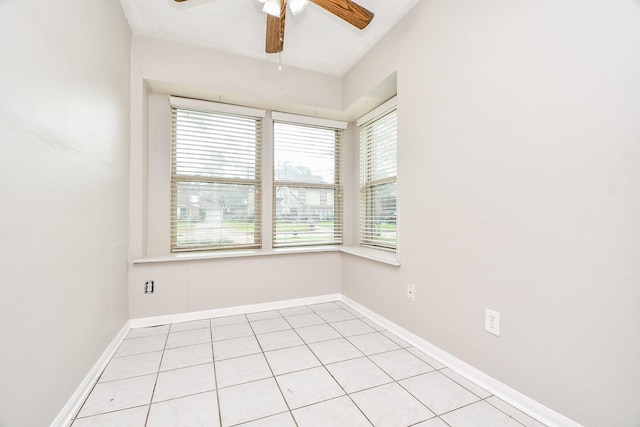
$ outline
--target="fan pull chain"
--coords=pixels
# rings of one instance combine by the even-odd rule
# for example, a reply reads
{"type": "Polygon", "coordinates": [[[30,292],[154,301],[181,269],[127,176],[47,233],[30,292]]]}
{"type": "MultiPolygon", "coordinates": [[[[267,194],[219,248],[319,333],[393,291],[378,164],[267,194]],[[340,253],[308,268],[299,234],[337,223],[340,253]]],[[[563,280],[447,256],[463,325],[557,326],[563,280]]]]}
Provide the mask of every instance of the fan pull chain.
{"type": "Polygon", "coordinates": [[[278,70],[280,71],[282,70],[281,57],[281,52],[278,52],[278,70]]]}

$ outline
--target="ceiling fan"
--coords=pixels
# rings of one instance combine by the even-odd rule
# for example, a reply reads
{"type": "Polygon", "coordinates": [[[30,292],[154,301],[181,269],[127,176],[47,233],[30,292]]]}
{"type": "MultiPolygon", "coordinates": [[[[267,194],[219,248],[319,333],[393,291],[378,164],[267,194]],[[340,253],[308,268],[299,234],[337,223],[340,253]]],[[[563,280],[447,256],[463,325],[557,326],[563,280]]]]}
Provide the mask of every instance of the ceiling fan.
{"type": "MultiPolygon", "coordinates": [[[[284,34],[286,11],[287,4],[294,15],[298,14],[307,5],[309,1],[319,6],[361,30],[367,27],[375,15],[370,11],[350,0],[257,0],[264,4],[263,10],[267,15],[265,53],[277,53],[282,52],[284,43],[284,34]]],[[[174,0],[177,2],[183,2],[188,0],[174,0]]]]}

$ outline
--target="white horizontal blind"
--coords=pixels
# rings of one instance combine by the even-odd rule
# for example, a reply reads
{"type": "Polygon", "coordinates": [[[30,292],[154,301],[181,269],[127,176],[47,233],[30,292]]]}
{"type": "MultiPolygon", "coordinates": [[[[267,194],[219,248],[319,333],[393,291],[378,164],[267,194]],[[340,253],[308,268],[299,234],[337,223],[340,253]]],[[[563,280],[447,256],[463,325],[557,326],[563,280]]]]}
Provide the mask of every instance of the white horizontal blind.
{"type": "Polygon", "coordinates": [[[261,244],[261,209],[260,164],[262,121],[260,117],[175,107],[172,110],[172,158],[171,239],[173,252],[212,249],[245,248],[258,248],[261,244]]]}
{"type": "Polygon", "coordinates": [[[360,214],[359,227],[360,245],[370,247],[391,250],[395,250],[397,246],[396,178],[397,148],[397,112],[395,105],[390,109],[385,111],[360,126],[360,214]]]}
{"type": "Polygon", "coordinates": [[[273,246],[278,247],[335,244],[341,244],[343,240],[341,165],[341,149],[343,130],[339,128],[319,126],[281,121],[275,120],[274,125],[274,151],[273,246]]]}

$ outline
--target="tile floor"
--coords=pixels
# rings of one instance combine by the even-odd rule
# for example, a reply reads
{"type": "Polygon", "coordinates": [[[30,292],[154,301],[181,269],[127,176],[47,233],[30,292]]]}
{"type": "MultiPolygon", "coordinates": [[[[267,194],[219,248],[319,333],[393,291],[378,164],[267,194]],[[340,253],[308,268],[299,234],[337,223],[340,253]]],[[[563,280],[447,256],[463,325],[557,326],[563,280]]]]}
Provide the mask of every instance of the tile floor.
{"type": "Polygon", "coordinates": [[[342,302],[333,302],[273,311],[179,323],[149,328],[132,329],[104,371],[71,426],[159,427],[237,426],[254,427],[353,427],[366,426],[395,427],[413,426],[432,427],[544,427],[543,425],[482,389],[395,336],[342,302]]]}

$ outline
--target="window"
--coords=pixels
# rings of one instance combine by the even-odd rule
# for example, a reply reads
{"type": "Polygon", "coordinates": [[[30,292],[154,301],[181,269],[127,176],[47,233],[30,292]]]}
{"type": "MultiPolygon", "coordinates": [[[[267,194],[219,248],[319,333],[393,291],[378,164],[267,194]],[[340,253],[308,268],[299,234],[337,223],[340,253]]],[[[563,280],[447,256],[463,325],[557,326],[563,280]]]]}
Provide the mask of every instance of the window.
{"type": "Polygon", "coordinates": [[[297,116],[274,112],[274,150],[273,247],[331,244],[339,244],[343,243],[342,212],[342,193],[340,152],[343,132],[346,123],[297,116]]]}
{"type": "Polygon", "coordinates": [[[260,168],[262,111],[253,109],[171,97],[172,110],[171,235],[172,252],[209,249],[258,248],[261,244],[261,173],[260,168]]]}
{"type": "Polygon", "coordinates": [[[359,237],[361,246],[390,250],[396,250],[397,246],[396,170],[397,132],[397,121],[396,100],[394,98],[357,121],[360,134],[360,222],[359,237]]]}

